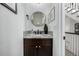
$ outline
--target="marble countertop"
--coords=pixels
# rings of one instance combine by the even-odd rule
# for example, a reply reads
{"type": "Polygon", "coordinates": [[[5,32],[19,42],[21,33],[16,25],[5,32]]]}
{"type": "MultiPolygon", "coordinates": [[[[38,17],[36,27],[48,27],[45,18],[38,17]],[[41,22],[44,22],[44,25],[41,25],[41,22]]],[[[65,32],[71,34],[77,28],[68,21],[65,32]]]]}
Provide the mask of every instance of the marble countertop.
{"type": "Polygon", "coordinates": [[[24,35],[23,38],[53,38],[53,36],[48,34],[26,34],[28,35],[24,35]]]}
{"type": "Polygon", "coordinates": [[[24,32],[23,34],[23,38],[53,38],[53,35],[49,34],[35,34],[31,33],[31,34],[24,32]]]}

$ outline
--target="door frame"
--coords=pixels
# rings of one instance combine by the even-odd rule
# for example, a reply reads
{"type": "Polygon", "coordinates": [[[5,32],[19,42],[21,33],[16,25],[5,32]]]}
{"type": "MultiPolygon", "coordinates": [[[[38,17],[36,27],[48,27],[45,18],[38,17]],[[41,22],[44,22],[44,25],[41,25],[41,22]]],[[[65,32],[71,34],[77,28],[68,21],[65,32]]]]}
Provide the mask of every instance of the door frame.
{"type": "Polygon", "coordinates": [[[61,44],[61,49],[62,47],[61,51],[61,55],[64,56],[65,56],[65,3],[62,3],[61,6],[61,39],[62,37],[61,44]]]}
{"type": "Polygon", "coordinates": [[[62,3],[62,56],[65,56],[65,3],[62,3]]]}
{"type": "Polygon", "coordinates": [[[59,56],[65,56],[65,10],[64,12],[65,8],[64,5],[66,4],[64,3],[59,3],[59,56]]]}
{"type": "Polygon", "coordinates": [[[65,35],[65,19],[64,6],[64,2],[63,4],[61,3],[56,3],[55,6],[55,25],[54,23],[55,27],[52,28],[54,28],[53,33],[53,55],[56,56],[65,56],[65,40],[63,40],[63,39],[65,35]]]}

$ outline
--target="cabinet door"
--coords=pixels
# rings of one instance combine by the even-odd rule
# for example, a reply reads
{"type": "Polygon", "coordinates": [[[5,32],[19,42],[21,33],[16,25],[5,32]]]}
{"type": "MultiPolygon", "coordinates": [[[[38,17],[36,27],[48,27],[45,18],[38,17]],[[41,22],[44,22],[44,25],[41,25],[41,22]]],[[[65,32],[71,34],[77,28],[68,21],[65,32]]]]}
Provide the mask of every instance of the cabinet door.
{"type": "Polygon", "coordinates": [[[38,54],[36,55],[41,56],[52,56],[52,48],[48,47],[42,48],[44,47],[38,49],[38,54]]]}
{"type": "Polygon", "coordinates": [[[41,44],[39,44],[38,49],[38,56],[52,56],[53,55],[53,51],[52,53],[53,50],[52,47],[53,49],[52,43],[52,39],[41,39],[41,44]]]}
{"type": "Polygon", "coordinates": [[[24,56],[36,56],[37,55],[36,51],[37,53],[36,46],[36,40],[34,39],[24,39],[24,56]]]}

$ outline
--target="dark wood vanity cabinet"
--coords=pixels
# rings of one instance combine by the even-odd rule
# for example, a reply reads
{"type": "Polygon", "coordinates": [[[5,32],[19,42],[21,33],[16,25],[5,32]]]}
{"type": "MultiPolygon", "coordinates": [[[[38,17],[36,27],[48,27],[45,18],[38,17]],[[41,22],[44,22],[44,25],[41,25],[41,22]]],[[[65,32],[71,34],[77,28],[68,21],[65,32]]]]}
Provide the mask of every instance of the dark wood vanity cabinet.
{"type": "Polygon", "coordinates": [[[23,41],[24,45],[24,56],[52,56],[53,54],[53,42],[52,44],[53,40],[52,38],[24,38],[24,43],[23,41]]]}

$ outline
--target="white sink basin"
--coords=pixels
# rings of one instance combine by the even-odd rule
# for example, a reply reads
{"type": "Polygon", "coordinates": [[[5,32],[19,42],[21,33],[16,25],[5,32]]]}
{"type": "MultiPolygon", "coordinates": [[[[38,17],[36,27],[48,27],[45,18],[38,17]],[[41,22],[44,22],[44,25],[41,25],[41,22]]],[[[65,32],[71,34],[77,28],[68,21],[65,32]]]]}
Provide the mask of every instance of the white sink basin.
{"type": "Polygon", "coordinates": [[[24,35],[24,38],[53,38],[53,36],[48,34],[28,34],[24,35]]]}

